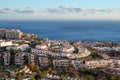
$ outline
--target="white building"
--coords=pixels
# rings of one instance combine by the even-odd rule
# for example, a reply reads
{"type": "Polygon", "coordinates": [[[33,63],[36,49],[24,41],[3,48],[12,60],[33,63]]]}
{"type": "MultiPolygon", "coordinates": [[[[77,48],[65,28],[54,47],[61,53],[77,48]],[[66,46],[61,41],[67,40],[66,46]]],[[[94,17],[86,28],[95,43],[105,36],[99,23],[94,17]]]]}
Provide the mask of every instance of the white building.
{"type": "Polygon", "coordinates": [[[53,45],[62,45],[66,46],[70,44],[68,41],[64,40],[49,40],[50,44],[53,45]]]}
{"type": "Polygon", "coordinates": [[[30,48],[28,44],[23,44],[21,45],[17,45],[6,47],[7,50],[14,49],[14,50],[18,50],[21,49],[19,50],[24,51],[30,48]]]}
{"type": "Polygon", "coordinates": [[[42,50],[34,48],[32,48],[31,51],[32,54],[35,54],[41,56],[48,56],[46,55],[50,52],[48,51],[42,50]]]}
{"type": "Polygon", "coordinates": [[[91,53],[89,50],[85,49],[84,48],[81,52],[77,53],[70,53],[72,54],[68,53],[67,52],[67,57],[71,59],[74,59],[86,57],[90,55],[91,53]]]}
{"type": "Polygon", "coordinates": [[[11,40],[0,40],[0,47],[12,46],[13,44],[11,40]]]}
{"type": "Polygon", "coordinates": [[[71,60],[71,63],[76,70],[78,70],[80,68],[84,68],[85,66],[85,65],[84,61],[76,60],[71,60]]]}
{"type": "Polygon", "coordinates": [[[46,56],[59,57],[69,57],[69,54],[67,53],[57,53],[45,50],[38,49],[34,48],[32,48],[31,51],[32,54],[35,54],[41,56],[46,56]]]}
{"type": "Polygon", "coordinates": [[[98,60],[86,61],[85,62],[86,67],[91,68],[104,67],[109,66],[113,64],[113,60],[109,59],[110,60],[98,60]]]}
{"type": "Polygon", "coordinates": [[[67,53],[71,53],[75,50],[73,46],[67,46],[63,47],[63,48],[62,52],[67,53]]]}
{"type": "Polygon", "coordinates": [[[53,60],[53,64],[55,68],[59,68],[68,67],[70,63],[70,61],[66,59],[62,59],[64,60],[53,60]]]}
{"type": "Polygon", "coordinates": [[[43,50],[47,50],[48,48],[49,47],[45,44],[41,44],[43,45],[36,45],[35,48],[43,50]]]}

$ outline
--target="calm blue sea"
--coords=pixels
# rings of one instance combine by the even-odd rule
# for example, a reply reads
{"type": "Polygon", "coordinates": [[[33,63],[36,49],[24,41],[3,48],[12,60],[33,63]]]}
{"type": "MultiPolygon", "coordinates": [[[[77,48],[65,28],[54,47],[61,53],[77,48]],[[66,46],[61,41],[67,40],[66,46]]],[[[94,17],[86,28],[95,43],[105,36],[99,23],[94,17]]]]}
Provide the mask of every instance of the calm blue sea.
{"type": "Polygon", "coordinates": [[[0,21],[0,27],[12,29],[14,28],[15,29],[19,29],[24,32],[29,33],[33,33],[37,34],[39,38],[48,37],[49,39],[58,40],[84,40],[97,41],[95,40],[100,41],[120,41],[120,21],[0,21]]]}

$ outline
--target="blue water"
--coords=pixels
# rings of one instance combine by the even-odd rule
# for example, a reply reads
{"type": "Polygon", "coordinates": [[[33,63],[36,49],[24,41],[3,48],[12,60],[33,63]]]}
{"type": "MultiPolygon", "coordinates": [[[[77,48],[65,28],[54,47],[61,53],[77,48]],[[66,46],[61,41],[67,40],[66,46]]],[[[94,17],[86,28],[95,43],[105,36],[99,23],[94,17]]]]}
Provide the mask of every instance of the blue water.
{"type": "Polygon", "coordinates": [[[97,41],[95,40],[104,41],[120,41],[120,21],[0,21],[0,27],[2,27],[11,29],[15,28],[13,29],[19,29],[24,32],[27,33],[33,33],[37,34],[39,38],[48,37],[49,39],[58,40],[84,40],[97,41]]]}

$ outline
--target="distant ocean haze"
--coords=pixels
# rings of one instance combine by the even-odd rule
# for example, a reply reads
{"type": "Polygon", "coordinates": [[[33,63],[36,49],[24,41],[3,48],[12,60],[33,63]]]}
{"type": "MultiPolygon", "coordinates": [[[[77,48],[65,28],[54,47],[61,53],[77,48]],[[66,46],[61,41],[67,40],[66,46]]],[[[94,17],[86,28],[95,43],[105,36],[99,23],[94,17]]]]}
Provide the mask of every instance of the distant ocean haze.
{"type": "Polygon", "coordinates": [[[39,38],[46,38],[46,37],[50,39],[57,40],[73,40],[71,41],[78,40],[82,40],[99,41],[97,40],[102,41],[120,41],[120,21],[0,21],[0,27],[11,29],[19,29],[24,32],[27,33],[32,33],[37,34],[39,38]]]}

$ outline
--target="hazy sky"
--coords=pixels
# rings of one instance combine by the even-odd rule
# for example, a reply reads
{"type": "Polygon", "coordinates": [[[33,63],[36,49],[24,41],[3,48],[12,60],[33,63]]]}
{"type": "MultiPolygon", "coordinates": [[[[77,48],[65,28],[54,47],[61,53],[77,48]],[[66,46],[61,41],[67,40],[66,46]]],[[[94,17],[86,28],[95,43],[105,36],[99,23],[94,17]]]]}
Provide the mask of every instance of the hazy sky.
{"type": "Polygon", "coordinates": [[[73,20],[73,19],[77,20],[82,19],[120,19],[120,0],[0,0],[0,20],[11,20],[15,19],[20,20],[40,20],[57,19],[68,19],[73,20]]]}

